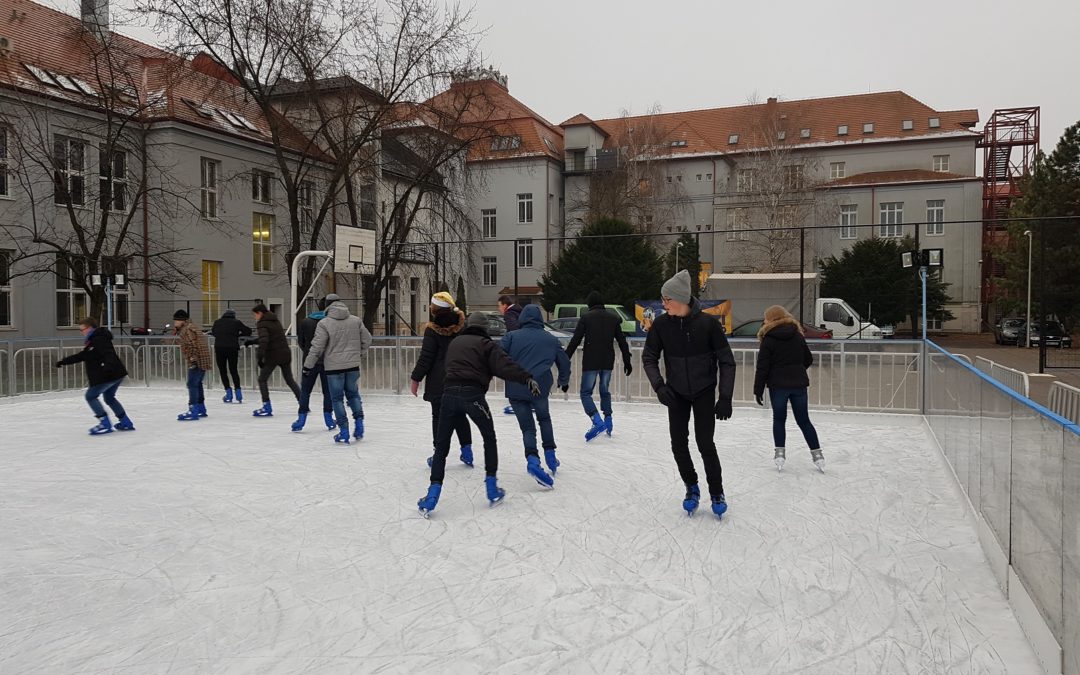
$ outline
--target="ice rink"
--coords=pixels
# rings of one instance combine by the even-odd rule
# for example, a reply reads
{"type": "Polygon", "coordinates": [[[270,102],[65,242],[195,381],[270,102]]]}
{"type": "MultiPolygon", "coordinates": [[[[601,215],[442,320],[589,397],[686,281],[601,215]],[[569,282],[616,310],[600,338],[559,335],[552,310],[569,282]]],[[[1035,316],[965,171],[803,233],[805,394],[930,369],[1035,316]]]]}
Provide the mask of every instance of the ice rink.
{"type": "Polygon", "coordinates": [[[554,491],[544,491],[527,475],[515,418],[496,415],[506,501],[490,509],[484,496],[482,454],[477,436],[477,468],[460,465],[454,443],[440,506],[428,521],[418,514],[415,501],[426,491],[431,422],[427,403],[411,397],[365,395],[366,439],[336,446],[318,418],[300,435],[288,431],[295,407],[279,394],[273,419],[251,418],[256,402],[226,406],[217,391],[208,392],[210,417],[197,422],[175,422],[186,401],[185,391],[130,386],[118,392],[138,430],[92,438],[85,433],[94,421],[79,393],[0,404],[0,673],[564,672],[577,673],[1037,673],[1037,662],[992,575],[946,469],[918,417],[814,413],[827,461],[827,474],[818,474],[791,420],[787,468],[777,474],[766,411],[741,408],[716,430],[731,511],[719,522],[703,507],[692,520],[680,509],[683,490],[668,448],[666,415],[660,404],[616,404],[615,435],[584,443],[586,420],[576,400],[552,402],[561,466],[554,491]]]}

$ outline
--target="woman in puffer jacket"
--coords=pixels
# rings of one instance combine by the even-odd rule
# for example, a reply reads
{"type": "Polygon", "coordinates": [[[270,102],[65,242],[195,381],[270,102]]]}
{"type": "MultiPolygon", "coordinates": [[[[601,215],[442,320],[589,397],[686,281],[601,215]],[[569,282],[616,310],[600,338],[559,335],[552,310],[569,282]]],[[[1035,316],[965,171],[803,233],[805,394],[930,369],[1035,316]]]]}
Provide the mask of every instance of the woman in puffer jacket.
{"type": "Polygon", "coordinates": [[[810,383],[807,370],[813,362],[813,357],[803,336],[803,328],[783,306],[774,305],[765,310],[763,327],[757,332],[761,344],[758,355],[754,388],[755,398],[758,404],[763,406],[764,389],[768,386],[773,413],[774,459],[778,470],[782,470],[786,458],[785,449],[785,426],[789,400],[796,421],[810,449],[812,460],[820,471],[824,472],[824,460],[816,430],[810,420],[808,410],[808,388],[810,383]]]}

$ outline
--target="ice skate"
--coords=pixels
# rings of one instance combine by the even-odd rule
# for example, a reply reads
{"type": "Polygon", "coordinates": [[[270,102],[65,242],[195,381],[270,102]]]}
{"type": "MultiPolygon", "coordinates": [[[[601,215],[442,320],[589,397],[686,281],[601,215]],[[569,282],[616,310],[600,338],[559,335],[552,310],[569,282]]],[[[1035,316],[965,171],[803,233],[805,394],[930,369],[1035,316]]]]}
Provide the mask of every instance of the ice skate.
{"type": "Polygon", "coordinates": [[[114,427],[115,430],[120,431],[130,431],[135,430],[133,423],[129,417],[125,416],[121,419],[120,419],[114,427]]]}
{"type": "Polygon", "coordinates": [[[426,495],[417,502],[420,514],[426,519],[436,506],[440,497],[442,484],[436,483],[432,483],[429,487],[426,495]]]}
{"type": "Polygon", "coordinates": [[[529,455],[527,458],[527,471],[534,479],[539,484],[544,487],[553,488],[554,482],[552,477],[541,467],[538,455],[529,455]]]}
{"type": "Polygon", "coordinates": [[[700,497],[700,491],[697,484],[688,486],[686,492],[683,503],[683,508],[687,513],[688,517],[692,517],[699,505],[700,497]]]}
{"type": "Polygon", "coordinates": [[[336,421],[332,412],[324,412],[324,423],[328,431],[333,431],[337,429],[336,421]]]}
{"type": "Polygon", "coordinates": [[[555,475],[557,470],[561,463],[556,457],[556,453],[554,449],[545,449],[544,452],[546,464],[553,477],[555,475]]]}
{"type": "Polygon", "coordinates": [[[460,450],[460,461],[469,467],[474,467],[474,459],[471,445],[463,445],[460,450]]]}
{"type": "Polygon", "coordinates": [[[604,417],[604,426],[605,432],[608,437],[611,437],[613,429],[613,422],[612,415],[606,414],[604,417]]]}
{"type": "Polygon", "coordinates": [[[824,473],[825,460],[823,456],[821,449],[812,449],[811,452],[812,460],[815,465],[821,473],[824,473]]]}
{"type": "Polygon", "coordinates": [[[362,439],[364,435],[365,428],[364,427],[364,418],[359,418],[354,420],[354,428],[353,437],[357,439],[362,439]]]}
{"type": "Polygon", "coordinates": [[[99,418],[99,423],[88,431],[90,435],[102,435],[110,433],[113,431],[113,427],[107,415],[103,417],[99,418]]]}
{"type": "Polygon", "coordinates": [[[272,408],[270,401],[265,401],[262,407],[252,412],[253,416],[260,417],[269,417],[273,415],[272,408]]]}
{"type": "Polygon", "coordinates": [[[718,519],[721,519],[728,507],[726,501],[725,495],[722,493],[719,495],[713,495],[711,498],[711,502],[712,510],[718,519]]]}
{"type": "Polygon", "coordinates": [[[785,452],[785,448],[781,447],[777,447],[774,451],[774,461],[777,467],[778,471],[782,471],[785,463],[786,457],[785,452]]]}
{"type": "Polygon", "coordinates": [[[222,399],[224,403],[231,403],[234,397],[232,388],[226,388],[225,393],[222,399]]]}
{"type": "Polygon", "coordinates": [[[294,421],[291,426],[291,430],[294,432],[298,432],[302,431],[306,423],[307,413],[299,413],[297,420],[294,421]]]}
{"type": "Polygon", "coordinates": [[[497,478],[494,476],[486,476],[485,481],[486,491],[490,506],[494,506],[502,501],[505,497],[505,490],[497,486],[497,478]]]}
{"type": "Polygon", "coordinates": [[[593,425],[585,434],[585,440],[587,442],[592,440],[605,431],[606,427],[604,422],[599,413],[593,413],[591,420],[593,425]]]}
{"type": "Polygon", "coordinates": [[[178,415],[177,418],[178,421],[195,421],[201,418],[200,417],[195,405],[191,405],[187,411],[178,415]]]}

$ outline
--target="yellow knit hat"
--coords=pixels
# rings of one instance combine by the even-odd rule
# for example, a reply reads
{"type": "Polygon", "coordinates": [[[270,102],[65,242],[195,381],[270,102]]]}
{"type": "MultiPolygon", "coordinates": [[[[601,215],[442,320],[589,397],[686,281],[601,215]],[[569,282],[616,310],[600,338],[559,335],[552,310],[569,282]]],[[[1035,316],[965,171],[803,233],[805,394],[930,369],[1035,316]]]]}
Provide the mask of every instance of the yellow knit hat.
{"type": "Polygon", "coordinates": [[[446,308],[451,308],[455,306],[454,298],[451,296],[449,292],[443,291],[434,294],[431,298],[431,304],[437,307],[446,308]]]}

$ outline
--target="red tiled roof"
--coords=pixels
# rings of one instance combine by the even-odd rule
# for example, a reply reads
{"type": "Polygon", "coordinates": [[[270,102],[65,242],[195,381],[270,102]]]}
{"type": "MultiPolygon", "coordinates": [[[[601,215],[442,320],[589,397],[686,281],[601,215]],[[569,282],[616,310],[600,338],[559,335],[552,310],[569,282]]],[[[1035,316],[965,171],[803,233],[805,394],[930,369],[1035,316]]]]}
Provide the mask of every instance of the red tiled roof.
{"type": "Polygon", "coordinates": [[[644,124],[653,126],[653,135],[660,141],[688,140],[686,145],[669,148],[672,156],[715,152],[734,153],[781,144],[793,147],[804,145],[834,143],[859,143],[884,139],[899,139],[961,133],[979,134],[970,130],[978,121],[978,110],[937,111],[901,91],[894,91],[827,98],[786,101],[770,99],[768,103],[641,116],[604,119],[594,123],[610,135],[604,146],[610,148],[626,146],[622,141],[644,124]],[[873,133],[862,132],[865,123],[874,123],[873,133]],[[842,125],[849,127],[847,135],[839,135],[838,128],[842,125]],[[929,127],[930,118],[938,118],[939,127],[929,127]],[[786,133],[783,141],[778,141],[775,134],[779,131],[786,133]],[[904,130],[904,120],[911,120],[912,129],[904,130]],[[809,129],[809,137],[802,137],[802,129],[809,129]],[[737,142],[731,144],[732,135],[738,135],[737,142]]]}
{"type": "Polygon", "coordinates": [[[826,188],[869,185],[939,182],[948,182],[962,180],[982,180],[976,177],[947,172],[942,172],[923,169],[907,169],[903,170],[879,171],[856,174],[827,182],[822,187],[826,188]]]}
{"type": "MultiPolygon", "coordinates": [[[[127,88],[138,96],[148,120],[174,120],[263,144],[270,144],[270,124],[260,109],[230,77],[211,75],[216,67],[224,76],[228,71],[205,56],[187,60],[115,32],[108,34],[108,49],[120,75],[107,77],[94,60],[102,58],[103,48],[94,36],[86,31],[80,19],[28,0],[13,0],[13,7],[0,16],[0,34],[12,41],[13,49],[0,63],[0,85],[20,89],[85,107],[100,108],[99,97],[40,82],[28,65],[58,75],[77,78],[86,83],[97,93],[105,84],[115,88],[127,88]]],[[[294,151],[319,155],[319,150],[311,145],[307,137],[282,116],[277,121],[284,145],[294,151]]],[[[121,105],[115,96],[109,98],[114,107],[121,105]]]]}

